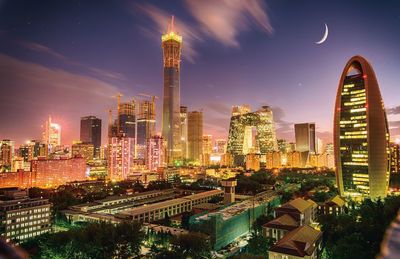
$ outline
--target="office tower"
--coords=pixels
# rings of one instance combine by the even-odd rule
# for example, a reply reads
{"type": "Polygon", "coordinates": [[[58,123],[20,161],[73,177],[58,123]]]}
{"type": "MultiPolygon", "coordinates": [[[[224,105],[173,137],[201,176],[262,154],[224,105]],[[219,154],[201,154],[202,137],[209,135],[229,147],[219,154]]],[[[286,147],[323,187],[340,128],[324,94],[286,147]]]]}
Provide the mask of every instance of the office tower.
{"type": "MultiPolygon", "coordinates": [[[[250,141],[249,134],[255,130],[255,137],[252,146],[253,149],[262,154],[269,152],[278,150],[274,121],[273,120],[273,113],[269,106],[264,106],[260,109],[254,112],[249,112],[248,106],[235,106],[233,109],[230,125],[227,148],[227,152],[233,155],[245,155],[247,150],[246,143],[250,141]]],[[[250,140],[253,142],[253,138],[250,140]]]]}
{"type": "Polygon", "coordinates": [[[200,163],[203,148],[202,148],[203,126],[203,113],[200,111],[193,111],[188,113],[188,159],[195,163],[200,163]]]}
{"type": "Polygon", "coordinates": [[[300,152],[301,158],[301,167],[305,167],[308,163],[310,154],[315,154],[317,149],[316,144],[315,127],[315,123],[302,123],[300,124],[295,124],[294,126],[295,130],[296,150],[296,151],[300,152]]]}
{"type": "Polygon", "coordinates": [[[212,135],[203,135],[202,142],[202,165],[205,166],[209,166],[211,162],[211,155],[213,152],[212,139],[212,135]]]}
{"type": "Polygon", "coordinates": [[[295,130],[296,150],[300,152],[307,152],[316,153],[316,146],[315,127],[315,123],[302,123],[300,124],[295,124],[294,126],[295,130]]]}
{"type": "Polygon", "coordinates": [[[31,161],[31,160],[40,156],[42,156],[42,157],[46,156],[46,144],[37,140],[32,140],[28,141],[24,144],[20,145],[19,150],[19,155],[23,158],[25,162],[31,161]]]}
{"type": "Polygon", "coordinates": [[[182,156],[181,144],[180,113],[180,65],[181,57],[182,37],[174,29],[174,19],[173,16],[167,32],[162,35],[163,62],[164,72],[163,101],[162,128],[162,136],[166,144],[168,164],[172,164],[177,160],[181,160],[182,156]]]}
{"type": "Polygon", "coordinates": [[[148,168],[150,171],[154,171],[158,169],[160,167],[164,167],[165,165],[165,156],[163,138],[159,136],[153,136],[147,140],[147,149],[146,164],[148,168]]]}
{"type": "Polygon", "coordinates": [[[12,161],[14,156],[14,141],[6,139],[0,141],[0,166],[4,166],[4,167],[8,168],[7,171],[11,170],[12,161]]]}
{"type": "Polygon", "coordinates": [[[325,148],[325,153],[330,154],[334,155],[332,154],[334,154],[334,147],[333,143],[328,143],[325,148]]]}
{"type": "Polygon", "coordinates": [[[324,153],[324,144],[323,140],[317,137],[316,140],[316,152],[317,154],[321,154],[324,153]]]}
{"type": "Polygon", "coordinates": [[[266,153],[265,158],[266,162],[265,164],[267,169],[280,169],[282,166],[282,156],[281,152],[277,151],[272,151],[274,152],[270,152],[266,153]]]}
{"type": "Polygon", "coordinates": [[[101,119],[98,118],[94,116],[86,116],[88,117],[83,117],[81,118],[80,129],[80,141],[83,143],[89,143],[93,144],[94,148],[94,151],[93,156],[97,158],[101,157],[100,156],[101,138],[101,129],[102,123],[101,119]]]}
{"type": "Polygon", "coordinates": [[[400,162],[399,158],[400,152],[399,153],[400,145],[396,143],[390,143],[390,172],[393,173],[399,173],[400,169],[400,162]]]}
{"type": "Polygon", "coordinates": [[[180,111],[181,135],[181,139],[182,157],[184,160],[188,159],[188,138],[187,140],[188,134],[188,125],[187,118],[188,114],[187,107],[183,106],[180,107],[180,111]]]}
{"type": "Polygon", "coordinates": [[[205,154],[209,154],[213,153],[212,142],[212,135],[203,135],[202,142],[203,140],[202,147],[203,145],[203,149],[202,153],[205,154]]]}
{"type": "MultiPolygon", "coordinates": [[[[2,227],[1,235],[5,240],[7,242],[14,241],[21,242],[51,231],[51,225],[52,217],[51,208],[52,204],[47,199],[37,198],[30,199],[26,191],[14,188],[12,189],[8,188],[6,189],[0,189],[0,197],[5,199],[0,200],[0,224],[2,227]]],[[[20,258],[19,256],[14,258],[20,258]]]]}
{"type": "Polygon", "coordinates": [[[373,199],[386,196],[389,182],[390,157],[388,124],[381,94],[375,74],[371,66],[366,59],[360,56],[354,56],[348,62],[345,67],[341,76],[337,93],[334,117],[334,146],[337,183],[340,195],[344,196],[363,197],[370,197],[373,199]]]}
{"type": "Polygon", "coordinates": [[[232,109],[232,115],[230,116],[234,116],[243,115],[249,113],[250,113],[251,110],[249,105],[245,104],[243,105],[233,106],[232,109]]]}
{"type": "Polygon", "coordinates": [[[291,144],[286,141],[288,140],[282,139],[278,139],[277,142],[278,148],[281,153],[284,154],[288,152],[292,151],[290,145],[291,144]]]}
{"type": "Polygon", "coordinates": [[[43,134],[43,142],[47,145],[48,153],[51,153],[54,148],[60,145],[61,145],[61,127],[59,124],[52,122],[51,116],[50,115],[48,119],[45,123],[45,126],[43,134]]]}
{"type": "Polygon", "coordinates": [[[296,151],[292,151],[288,153],[287,154],[286,158],[287,156],[286,165],[287,167],[296,168],[302,167],[301,166],[301,156],[300,152],[296,151]]]}
{"type": "Polygon", "coordinates": [[[94,149],[94,144],[90,143],[83,143],[79,141],[73,143],[71,149],[71,153],[72,157],[76,157],[79,156],[83,157],[86,161],[87,162],[93,161],[94,157],[94,153],[95,147],[94,149]]]}
{"type": "Polygon", "coordinates": [[[135,145],[135,139],[127,137],[123,134],[119,134],[119,136],[109,138],[108,153],[109,180],[116,181],[126,180],[129,174],[134,163],[135,145]]]}
{"type": "MultiPolygon", "coordinates": [[[[117,135],[121,133],[125,134],[126,137],[131,138],[135,138],[136,136],[136,125],[135,106],[135,102],[133,99],[132,101],[118,104],[118,117],[117,122],[119,125],[119,131],[117,135]]],[[[118,124],[117,127],[118,129],[118,124]]]]}
{"type": "Polygon", "coordinates": [[[221,154],[225,154],[226,152],[227,141],[224,139],[217,139],[216,142],[216,153],[221,154]]]}
{"type": "Polygon", "coordinates": [[[152,97],[151,101],[147,100],[143,100],[139,101],[139,110],[137,122],[137,145],[144,146],[146,146],[147,140],[151,137],[155,135],[155,123],[156,119],[155,106],[155,96],[152,96],[152,97]]]}
{"type": "Polygon", "coordinates": [[[252,153],[246,155],[246,170],[260,171],[260,155],[252,153]]]}

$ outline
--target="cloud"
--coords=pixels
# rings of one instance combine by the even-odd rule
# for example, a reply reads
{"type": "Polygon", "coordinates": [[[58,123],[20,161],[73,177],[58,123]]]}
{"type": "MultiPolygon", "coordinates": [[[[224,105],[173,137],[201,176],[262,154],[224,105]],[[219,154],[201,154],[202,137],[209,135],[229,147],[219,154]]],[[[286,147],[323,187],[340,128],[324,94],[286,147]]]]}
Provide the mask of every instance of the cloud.
{"type": "Polygon", "coordinates": [[[56,51],[48,47],[38,43],[27,41],[22,41],[20,40],[15,42],[21,47],[39,53],[45,54],[66,64],[84,69],[96,76],[103,78],[118,80],[123,80],[124,76],[121,74],[116,72],[110,71],[105,70],[90,66],[85,65],[75,61],[56,51]]]}
{"type": "MultiPolygon", "coordinates": [[[[142,28],[142,30],[146,32],[150,35],[160,41],[160,35],[166,32],[171,19],[171,14],[168,13],[152,5],[148,4],[143,4],[141,5],[135,5],[132,7],[132,11],[138,8],[147,15],[148,15],[155,24],[155,30],[151,31],[147,28],[142,28]]],[[[198,55],[198,52],[194,48],[194,41],[202,41],[195,28],[184,23],[183,21],[176,17],[174,17],[174,27],[177,32],[183,36],[184,42],[184,47],[182,51],[183,57],[187,60],[193,63],[195,59],[198,55]]]]}
{"type": "Polygon", "coordinates": [[[261,0],[221,0],[217,1],[213,0],[186,0],[185,2],[188,10],[201,25],[202,31],[225,45],[233,47],[239,47],[239,43],[237,38],[240,32],[250,28],[251,22],[262,28],[263,31],[269,34],[273,34],[273,29],[266,11],[265,3],[261,0]]]}
{"type": "Polygon", "coordinates": [[[209,111],[225,116],[230,117],[231,111],[232,109],[233,108],[228,105],[227,105],[222,102],[208,102],[205,106],[209,111]]]}
{"type": "Polygon", "coordinates": [[[275,106],[272,106],[271,108],[273,112],[273,115],[275,123],[277,127],[277,131],[281,132],[282,133],[292,133],[293,131],[293,122],[289,122],[285,120],[284,119],[284,118],[286,115],[283,109],[279,107],[275,106]]]}
{"type": "Polygon", "coordinates": [[[400,114],[400,106],[395,106],[397,107],[387,108],[386,111],[387,115],[393,115],[400,114]]]}
{"type": "Polygon", "coordinates": [[[90,76],[79,75],[60,69],[53,69],[34,63],[23,61],[4,54],[0,54],[0,76],[2,84],[0,87],[0,121],[8,123],[2,123],[0,138],[14,138],[18,142],[24,141],[27,137],[32,138],[40,138],[40,134],[41,130],[39,126],[46,118],[50,114],[61,122],[63,129],[63,143],[70,143],[73,139],[78,137],[80,117],[90,115],[102,116],[106,117],[106,109],[111,108],[114,102],[112,97],[119,89],[115,86],[90,76]],[[8,112],[12,109],[12,113],[8,112]]]}
{"type": "MultiPolygon", "coordinates": [[[[195,44],[200,41],[204,41],[205,36],[213,38],[224,45],[230,47],[239,47],[240,45],[237,38],[242,31],[249,30],[252,24],[254,24],[263,30],[266,34],[273,34],[273,29],[266,11],[265,3],[261,0],[221,0],[217,1],[213,0],[185,0],[185,6],[197,23],[192,24],[184,22],[175,16],[175,29],[182,35],[184,40],[183,57],[187,60],[193,63],[199,54],[195,48],[195,44]]],[[[139,9],[149,17],[155,23],[155,30],[150,30],[146,27],[141,27],[142,31],[155,39],[159,40],[161,34],[166,32],[169,23],[172,15],[150,4],[135,4],[131,9],[133,14],[135,14],[134,10],[139,9]]]]}

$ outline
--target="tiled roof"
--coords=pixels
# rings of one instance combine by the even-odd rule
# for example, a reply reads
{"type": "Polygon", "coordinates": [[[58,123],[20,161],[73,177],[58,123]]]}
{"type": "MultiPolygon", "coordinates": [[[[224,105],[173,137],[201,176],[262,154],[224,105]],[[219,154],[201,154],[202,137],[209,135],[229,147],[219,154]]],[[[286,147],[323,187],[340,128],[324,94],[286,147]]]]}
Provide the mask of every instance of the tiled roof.
{"type": "Polygon", "coordinates": [[[303,212],[309,208],[317,204],[311,200],[305,200],[301,198],[297,198],[286,203],[279,208],[291,209],[295,209],[302,213],[303,212]]]}
{"type": "Polygon", "coordinates": [[[307,255],[309,256],[313,253],[316,248],[316,242],[322,237],[322,232],[319,231],[307,225],[305,225],[297,228],[286,235],[273,246],[270,251],[296,256],[303,257],[307,255]]]}
{"type": "Polygon", "coordinates": [[[272,220],[262,226],[264,227],[277,229],[292,230],[298,227],[298,225],[297,221],[293,219],[290,215],[286,214],[285,214],[281,216],[273,220],[272,220]]]}

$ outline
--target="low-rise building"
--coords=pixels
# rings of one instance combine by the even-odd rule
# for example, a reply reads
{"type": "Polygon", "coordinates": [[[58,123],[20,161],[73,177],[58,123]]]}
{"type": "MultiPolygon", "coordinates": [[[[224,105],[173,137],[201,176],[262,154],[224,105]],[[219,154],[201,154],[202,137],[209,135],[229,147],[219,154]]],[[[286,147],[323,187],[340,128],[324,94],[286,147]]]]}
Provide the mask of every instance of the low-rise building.
{"type": "Polygon", "coordinates": [[[262,226],[263,231],[263,235],[268,238],[272,238],[275,240],[279,240],[284,237],[287,233],[295,229],[299,226],[299,223],[290,216],[286,214],[275,219],[270,221],[262,226]]]}
{"type": "Polygon", "coordinates": [[[198,193],[180,198],[165,201],[151,204],[135,208],[121,212],[116,215],[119,218],[125,219],[129,219],[134,221],[149,222],[165,218],[167,215],[170,217],[184,212],[191,211],[193,206],[204,203],[208,203],[212,197],[219,196],[223,196],[223,191],[219,190],[212,190],[204,192],[198,193]]]}
{"type": "Polygon", "coordinates": [[[310,200],[305,200],[301,198],[296,199],[292,200],[275,209],[275,218],[278,218],[283,215],[289,215],[301,225],[308,225],[315,221],[317,214],[318,205],[314,201],[310,200]]]}
{"type": "Polygon", "coordinates": [[[342,213],[345,207],[345,200],[338,195],[336,195],[336,196],[323,203],[319,204],[318,209],[318,213],[321,214],[328,214],[337,215],[342,213]]]}
{"type": "Polygon", "coordinates": [[[299,227],[292,231],[287,234],[274,245],[270,249],[268,252],[268,259],[297,259],[301,258],[308,259],[315,259],[320,257],[321,250],[322,232],[315,229],[307,225],[299,227]]]}
{"type": "Polygon", "coordinates": [[[18,242],[49,232],[51,229],[51,203],[46,199],[37,198],[35,199],[30,199],[27,195],[26,191],[21,190],[15,189],[0,190],[3,194],[0,201],[0,234],[8,241],[12,240],[18,242]]]}

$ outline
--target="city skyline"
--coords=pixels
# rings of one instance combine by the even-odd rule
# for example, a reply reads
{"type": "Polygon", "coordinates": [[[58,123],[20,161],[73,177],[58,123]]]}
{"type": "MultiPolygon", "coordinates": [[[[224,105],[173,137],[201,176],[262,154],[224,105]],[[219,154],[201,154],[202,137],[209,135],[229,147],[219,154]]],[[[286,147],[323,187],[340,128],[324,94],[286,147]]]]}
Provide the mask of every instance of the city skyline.
{"type": "MultiPolygon", "coordinates": [[[[214,8],[231,14],[239,19],[228,19],[222,24],[211,24],[200,16],[208,8],[207,1],[200,4],[193,1],[183,1],[167,6],[159,1],[133,3],[127,2],[116,3],[107,15],[120,18],[115,20],[110,28],[103,23],[102,29],[95,29],[100,22],[99,15],[104,14],[107,4],[101,1],[95,6],[81,2],[56,5],[43,1],[48,6],[40,9],[27,2],[2,1],[0,5],[0,52],[2,109],[0,120],[9,122],[1,128],[0,139],[14,139],[17,145],[31,139],[39,139],[42,129],[40,125],[50,115],[63,129],[62,143],[66,145],[79,138],[79,117],[94,115],[107,122],[107,109],[115,107],[116,99],[111,97],[122,91],[125,100],[144,92],[162,97],[162,57],[159,38],[161,33],[166,32],[168,20],[175,13],[177,31],[184,37],[181,86],[181,104],[204,112],[204,134],[211,134],[215,138],[227,138],[231,106],[249,104],[253,110],[262,105],[270,105],[274,112],[278,138],[294,139],[294,123],[316,122],[317,136],[328,142],[332,141],[334,98],[338,77],[345,62],[354,54],[361,54],[370,61],[379,77],[379,82],[388,113],[392,139],[399,137],[398,120],[398,102],[395,97],[400,93],[396,86],[397,76],[394,70],[400,60],[395,43],[398,39],[395,29],[400,20],[396,12],[400,7],[395,1],[379,5],[369,2],[359,6],[357,1],[349,4],[342,15],[353,13],[352,30],[345,30],[349,26],[327,9],[340,9],[344,3],[319,3],[311,1],[306,5],[289,5],[284,1],[254,1],[262,12],[256,13],[239,3],[228,4],[224,0],[214,8]],[[324,22],[329,26],[330,35],[322,45],[314,44],[323,36],[324,22]],[[321,10],[310,14],[308,20],[297,24],[306,9],[321,10]],[[78,15],[94,7],[93,17],[78,15]],[[373,13],[371,6],[385,12],[385,16],[373,13]],[[67,33],[60,34],[59,27],[68,24],[67,33]],[[23,12],[18,8],[23,3],[32,7],[23,12]],[[277,74],[285,69],[291,76],[286,78],[277,74]],[[52,97],[42,102],[40,91],[52,97]],[[104,35],[111,32],[111,28],[118,28],[105,40],[104,35]],[[88,31],[92,32],[89,38],[83,37],[88,31]],[[64,99],[65,105],[55,105],[64,99]],[[321,88],[321,76],[325,82],[321,88]],[[23,70],[24,76],[18,75],[23,70]]],[[[162,101],[157,99],[157,132],[161,132],[161,119],[162,101]]],[[[103,144],[107,134],[103,131],[103,144]]]]}

